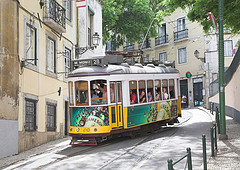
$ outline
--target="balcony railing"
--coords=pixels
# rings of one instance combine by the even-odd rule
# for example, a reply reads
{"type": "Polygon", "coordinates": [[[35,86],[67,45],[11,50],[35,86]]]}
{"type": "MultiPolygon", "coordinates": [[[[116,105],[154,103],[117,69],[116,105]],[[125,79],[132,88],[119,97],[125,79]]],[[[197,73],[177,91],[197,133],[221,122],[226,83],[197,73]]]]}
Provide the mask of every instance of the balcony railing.
{"type": "Polygon", "coordinates": [[[134,50],[134,44],[132,43],[133,44],[129,44],[125,46],[124,45],[124,50],[127,51],[134,50]]]}
{"type": "Polygon", "coordinates": [[[184,29],[186,30],[182,30],[180,31],[174,32],[174,39],[175,41],[180,40],[186,38],[188,38],[188,29],[184,29]]]}
{"type": "Polygon", "coordinates": [[[141,49],[151,48],[151,40],[150,39],[146,39],[144,42],[143,47],[142,45],[142,41],[141,44],[140,42],[138,46],[140,50],[141,46],[143,48],[141,49]]]}
{"type": "Polygon", "coordinates": [[[61,33],[62,33],[66,32],[65,27],[66,29],[66,23],[65,18],[66,20],[65,14],[65,8],[59,4],[56,0],[45,0],[44,17],[44,21],[57,31],[61,33]]]}
{"type": "Polygon", "coordinates": [[[160,35],[160,37],[155,38],[155,46],[167,43],[168,41],[168,35],[160,35]]]}

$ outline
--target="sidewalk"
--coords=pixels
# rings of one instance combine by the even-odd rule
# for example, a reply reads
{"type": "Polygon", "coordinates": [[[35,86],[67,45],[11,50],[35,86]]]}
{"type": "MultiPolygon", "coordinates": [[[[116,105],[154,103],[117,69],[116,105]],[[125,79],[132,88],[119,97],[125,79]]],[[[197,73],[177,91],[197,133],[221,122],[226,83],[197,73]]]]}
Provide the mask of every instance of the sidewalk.
{"type": "MultiPolygon", "coordinates": [[[[208,158],[208,161],[207,166],[209,170],[235,170],[240,169],[240,123],[239,123],[232,118],[227,116],[226,117],[226,133],[228,136],[228,140],[218,140],[218,151],[216,156],[208,158]]],[[[211,115],[212,117],[215,122],[215,119],[211,113],[210,115],[210,111],[203,108],[198,108],[205,111],[209,113],[210,117],[211,115]]]]}
{"type": "Polygon", "coordinates": [[[13,164],[21,161],[34,156],[39,155],[43,153],[51,152],[53,150],[67,146],[68,146],[69,142],[70,144],[71,137],[68,137],[64,138],[53,141],[47,143],[34,148],[27,151],[22,152],[16,155],[15,155],[0,159],[0,170],[9,166],[13,164]]]}

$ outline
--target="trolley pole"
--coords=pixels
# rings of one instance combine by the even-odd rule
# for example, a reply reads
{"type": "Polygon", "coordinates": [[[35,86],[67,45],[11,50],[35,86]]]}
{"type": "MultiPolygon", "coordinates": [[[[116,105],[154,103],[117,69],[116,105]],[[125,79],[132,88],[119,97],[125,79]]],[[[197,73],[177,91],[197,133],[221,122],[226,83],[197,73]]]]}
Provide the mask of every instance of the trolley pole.
{"type": "Polygon", "coordinates": [[[225,84],[224,67],[224,43],[223,24],[223,1],[225,0],[218,0],[219,4],[219,95],[220,113],[220,133],[219,138],[220,140],[224,140],[228,138],[226,134],[226,127],[225,110],[225,87],[224,82],[225,84]]]}

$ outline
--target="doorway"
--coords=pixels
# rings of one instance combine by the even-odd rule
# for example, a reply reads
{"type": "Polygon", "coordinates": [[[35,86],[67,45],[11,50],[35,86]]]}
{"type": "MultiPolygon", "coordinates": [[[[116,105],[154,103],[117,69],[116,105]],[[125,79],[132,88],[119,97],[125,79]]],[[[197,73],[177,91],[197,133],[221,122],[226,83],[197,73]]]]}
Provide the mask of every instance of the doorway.
{"type": "Polygon", "coordinates": [[[194,102],[194,106],[200,106],[204,104],[203,97],[203,92],[202,94],[203,88],[203,83],[201,82],[197,82],[199,83],[194,83],[193,86],[193,90],[194,102]]]}
{"type": "Polygon", "coordinates": [[[181,98],[184,94],[187,98],[186,103],[182,104],[183,109],[184,107],[188,107],[189,103],[188,100],[189,102],[188,97],[188,79],[183,79],[185,80],[180,80],[180,88],[181,98]]]}

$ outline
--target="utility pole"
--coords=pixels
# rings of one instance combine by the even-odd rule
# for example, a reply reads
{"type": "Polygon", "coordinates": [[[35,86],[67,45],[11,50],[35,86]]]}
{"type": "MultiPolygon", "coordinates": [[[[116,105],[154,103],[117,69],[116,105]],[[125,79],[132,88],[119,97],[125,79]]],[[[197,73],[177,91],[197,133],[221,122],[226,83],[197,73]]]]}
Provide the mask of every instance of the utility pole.
{"type": "Polygon", "coordinates": [[[221,140],[225,140],[229,137],[226,134],[226,128],[225,109],[225,85],[224,64],[224,43],[223,24],[223,1],[225,0],[221,0],[217,1],[219,2],[219,95],[220,113],[220,132],[219,139],[221,140]]]}

